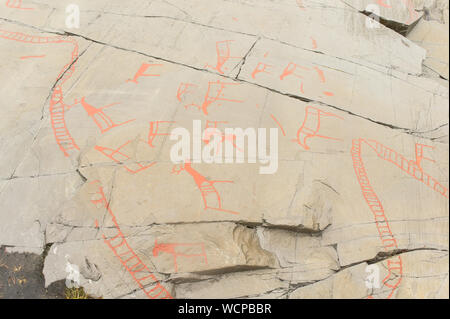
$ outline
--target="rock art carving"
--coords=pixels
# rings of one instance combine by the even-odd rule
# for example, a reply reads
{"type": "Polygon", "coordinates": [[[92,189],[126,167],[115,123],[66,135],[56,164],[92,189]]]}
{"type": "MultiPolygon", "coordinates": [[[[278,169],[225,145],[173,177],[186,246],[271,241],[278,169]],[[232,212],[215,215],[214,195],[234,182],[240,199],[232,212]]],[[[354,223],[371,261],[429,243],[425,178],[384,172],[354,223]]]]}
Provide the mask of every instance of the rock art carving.
{"type": "Polygon", "coordinates": [[[155,244],[153,250],[153,256],[158,258],[159,253],[164,252],[173,255],[174,261],[174,266],[175,272],[178,272],[178,268],[177,259],[179,257],[192,258],[196,257],[200,257],[204,259],[204,263],[207,264],[207,257],[204,245],[203,243],[159,243],[155,239],[155,244]],[[199,252],[195,254],[189,253],[183,253],[183,248],[187,248],[186,247],[190,248],[194,247],[198,248],[199,252]]]}
{"type": "Polygon", "coordinates": [[[153,273],[137,255],[129,245],[125,237],[120,228],[115,216],[112,211],[107,200],[102,187],[99,183],[99,181],[94,181],[90,184],[98,184],[97,199],[92,199],[91,202],[96,205],[100,204],[106,209],[111,217],[118,234],[111,238],[107,238],[104,234],[103,237],[104,241],[113,252],[119,261],[132,277],[142,291],[151,299],[172,299],[172,297],[168,291],[162,286],[153,273]],[[148,286],[153,283],[155,285],[148,286]]]}
{"type": "Polygon", "coordinates": [[[185,171],[193,178],[196,185],[199,190],[200,190],[204,206],[204,210],[211,210],[233,214],[240,214],[237,212],[233,211],[222,208],[222,199],[219,193],[214,184],[219,183],[233,183],[233,181],[224,180],[222,181],[213,181],[209,180],[204,176],[194,169],[189,161],[185,161],[185,163],[179,165],[175,165],[172,170],[172,174],[179,174],[183,171],[185,171]],[[213,204],[207,203],[209,202],[213,202],[213,204]]]}
{"type": "Polygon", "coordinates": [[[336,138],[325,136],[319,134],[321,125],[321,117],[334,117],[338,118],[342,120],[343,118],[339,116],[332,113],[326,112],[314,107],[307,106],[305,110],[305,117],[303,122],[301,126],[297,132],[297,137],[294,141],[299,145],[306,150],[309,150],[310,148],[307,144],[307,140],[313,137],[336,140],[340,139],[336,138]]]}
{"type": "Polygon", "coordinates": [[[73,50],[71,56],[71,60],[65,65],[56,78],[56,84],[51,93],[50,102],[50,118],[53,131],[58,146],[65,156],[69,156],[69,152],[75,150],[79,150],[78,146],[72,137],[66,125],[65,118],[65,111],[70,107],[63,101],[63,86],[73,74],[75,70],[75,63],[78,57],[78,44],[76,40],[62,36],[48,37],[33,36],[18,32],[13,32],[0,29],[0,38],[30,44],[36,44],[69,43],[73,45],[73,50]]]}

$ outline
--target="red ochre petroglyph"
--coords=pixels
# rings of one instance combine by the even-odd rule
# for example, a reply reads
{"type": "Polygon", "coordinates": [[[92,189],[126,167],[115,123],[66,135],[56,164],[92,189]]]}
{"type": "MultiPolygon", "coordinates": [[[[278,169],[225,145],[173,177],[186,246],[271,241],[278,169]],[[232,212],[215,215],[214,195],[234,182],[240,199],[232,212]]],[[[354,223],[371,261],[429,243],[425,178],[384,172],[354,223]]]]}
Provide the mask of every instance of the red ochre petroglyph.
{"type": "Polygon", "coordinates": [[[197,87],[196,85],[189,83],[180,83],[179,87],[177,91],[177,98],[179,102],[183,102],[182,101],[183,96],[189,92],[189,87],[197,87]]]}
{"type": "Polygon", "coordinates": [[[194,104],[185,105],[185,109],[192,106],[200,110],[206,115],[208,115],[208,108],[214,103],[218,101],[222,101],[240,103],[244,102],[240,100],[228,99],[222,96],[224,90],[227,86],[238,85],[240,83],[228,83],[222,82],[219,80],[215,82],[209,82],[207,91],[203,101],[202,105],[194,104]]]}
{"type": "Polygon", "coordinates": [[[428,158],[424,156],[424,148],[429,148],[434,149],[434,147],[422,144],[417,143],[415,146],[416,164],[420,169],[422,169],[421,164],[422,160],[426,160],[430,161],[434,163],[435,161],[432,159],[428,158]]]}
{"type": "Polygon", "coordinates": [[[162,66],[162,64],[151,64],[143,63],[139,69],[136,73],[133,79],[129,79],[125,81],[128,82],[133,82],[137,84],[138,84],[138,79],[141,77],[157,77],[161,75],[159,74],[147,74],[145,73],[149,67],[158,66],[162,66]]]}
{"type": "Polygon", "coordinates": [[[22,7],[22,0],[7,0],[6,2],[6,6],[10,8],[24,10],[34,10],[34,8],[26,8],[22,7]]]}
{"type": "MultiPolygon", "coordinates": [[[[298,69],[302,69],[304,71],[310,71],[311,69],[307,67],[301,66],[292,62],[290,62],[284,70],[280,76],[280,80],[284,80],[285,78],[289,76],[293,76],[298,78],[302,80],[300,84],[300,92],[304,94],[305,93],[304,88],[304,76],[296,72],[298,67],[298,69]]],[[[326,80],[324,71],[320,69],[320,68],[316,66],[317,67],[313,67],[317,74],[320,82],[322,83],[326,83],[326,80]]],[[[324,91],[323,93],[327,96],[331,96],[335,95],[333,93],[328,91],[324,91]]]]}
{"type": "MultiPolygon", "coordinates": [[[[168,291],[163,287],[154,275],[149,269],[141,260],[130,246],[120,228],[116,218],[112,211],[104,193],[102,186],[100,186],[96,194],[100,199],[90,201],[95,205],[100,204],[106,208],[113,221],[117,234],[113,238],[108,238],[102,234],[104,241],[113,252],[114,254],[132,277],[142,291],[151,299],[172,299],[172,297],[168,291]],[[150,287],[148,286],[153,283],[156,285],[150,287]]],[[[99,181],[95,181],[90,184],[99,183],[99,181]]]]}
{"type": "Polygon", "coordinates": [[[256,78],[256,74],[260,73],[264,73],[271,74],[270,72],[266,71],[266,68],[271,67],[271,65],[268,65],[264,63],[260,62],[258,64],[252,73],[252,78],[254,79],[256,78]]]}
{"type": "MultiPolygon", "coordinates": [[[[398,249],[397,241],[392,233],[389,223],[384,211],[382,204],[371,185],[361,157],[361,152],[362,142],[364,142],[372,148],[372,147],[365,139],[354,139],[352,146],[351,153],[353,161],[354,170],[362,191],[365,200],[373,214],[381,242],[383,247],[386,251],[398,249]]],[[[382,281],[385,286],[392,290],[386,298],[390,299],[395,291],[402,281],[402,261],[401,256],[397,256],[387,261],[388,270],[388,274],[382,281]]]]}
{"type": "Polygon", "coordinates": [[[221,74],[224,74],[224,69],[228,69],[223,66],[231,59],[240,59],[243,57],[232,57],[230,51],[230,43],[235,41],[231,40],[227,40],[225,41],[220,41],[216,42],[217,63],[216,66],[211,66],[207,64],[204,68],[210,68],[215,70],[221,74]]]}
{"type": "MultiPolygon", "coordinates": [[[[121,152],[120,150],[128,145],[131,141],[131,140],[122,145],[117,149],[116,150],[109,148],[96,145],[95,149],[103,154],[115,162],[120,164],[125,162],[131,158],[127,155],[121,152]]],[[[139,163],[135,163],[139,168],[135,170],[134,170],[130,168],[126,165],[124,165],[124,168],[129,172],[133,174],[135,174],[147,169],[156,164],[157,163],[153,162],[148,165],[145,166],[139,163]]]]}
{"type": "MultiPolygon", "coordinates": [[[[355,173],[361,188],[362,193],[366,202],[373,214],[381,242],[383,247],[386,251],[398,249],[397,241],[392,233],[389,223],[385,215],[384,209],[379,199],[370,183],[361,155],[361,149],[363,143],[369,146],[378,156],[378,157],[395,165],[403,171],[448,199],[448,189],[441,184],[429,175],[419,166],[420,162],[418,159],[424,159],[422,152],[423,148],[416,145],[416,161],[408,160],[400,154],[375,140],[353,139],[351,152],[353,163],[355,173]]],[[[397,256],[387,261],[388,274],[383,280],[383,284],[387,287],[391,289],[391,291],[387,298],[391,298],[401,282],[403,270],[401,256],[397,256]]],[[[429,146],[418,144],[424,146],[429,147],[429,146]]]]}
{"type": "Polygon", "coordinates": [[[162,243],[158,244],[156,239],[155,244],[153,251],[153,256],[157,257],[160,252],[164,252],[173,255],[174,261],[174,266],[175,272],[179,272],[178,271],[177,257],[181,256],[182,257],[190,258],[199,257],[203,257],[205,264],[207,264],[207,257],[204,245],[203,243],[180,243],[182,244],[174,243],[162,243]],[[181,248],[181,252],[177,251],[179,247],[183,248],[188,247],[198,247],[201,252],[197,254],[191,254],[183,253],[181,248]]]}
{"type": "Polygon", "coordinates": [[[191,175],[199,190],[200,190],[205,210],[209,209],[228,213],[233,214],[240,214],[234,211],[228,210],[222,208],[222,200],[220,195],[214,185],[216,183],[233,183],[233,181],[211,181],[207,179],[192,167],[190,162],[186,161],[185,163],[180,165],[178,169],[176,164],[172,169],[172,173],[176,174],[180,174],[184,170],[190,175],[191,175]],[[216,206],[210,206],[207,201],[214,201],[216,206]]]}
{"type": "Polygon", "coordinates": [[[20,32],[12,32],[0,29],[0,38],[24,43],[35,44],[56,44],[67,43],[72,44],[74,48],[71,55],[71,59],[61,70],[56,79],[56,85],[51,93],[50,102],[50,116],[51,124],[56,141],[60,149],[64,154],[65,156],[69,156],[69,151],[80,149],[68,131],[65,120],[65,111],[70,107],[64,103],[62,85],[73,75],[75,68],[75,63],[78,57],[78,43],[74,40],[62,36],[50,37],[31,36],[20,32]]]}
{"type": "MultiPolygon", "coordinates": [[[[419,164],[421,160],[420,156],[424,154],[420,150],[416,155],[416,160],[407,160],[404,156],[374,140],[364,140],[364,142],[372,148],[377,154],[381,158],[393,164],[412,177],[417,180],[421,182],[436,192],[445,197],[448,198],[448,189],[424,171],[417,163],[419,158],[419,164]]],[[[416,146],[416,150],[422,148],[416,146]]]]}
{"type": "Polygon", "coordinates": [[[20,59],[25,60],[23,59],[38,58],[42,58],[46,56],[47,55],[40,55],[38,56],[21,56],[20,59]]]}
{"type": "Polygon", "coordinates": [[[226,135],[223,132],[222,134],[218,128],[219,123],[220,124],[226,124],[229,122],[225,121],[213,121],[207,120],[206,123],[205,128],[205,133],[203,139],[202,139],[205,144],[209,144],[211,137],[215,135],[221,136],[221,140],[218,144],[218,148],[216,152],[216,154],[218,154],[224,143],[227,142],[231,143],[235,149],[241,152],[243,152],[244,151],[235,144],[236,138],[236,136],[232,134],[226,135]]]}
{"type": "Polygon", "coordinates": [[[169,136],[172,134],[168,133],[159,133],[160,126],[159,125],[164,123],[165,124],[170,124],[177,123],[174,121],[152,121],[149,123],[150,127],[149,130],[147,143],[150,147],[154,148],[153,142],[157,136],[169,136]]]}
{"type": "Polygon", "coordinates": [[[80,102],[83,107],[87,113],[94,121],[100,130],[102,134],[108,131],[113,128],[129,123],[136,119],[129,120],[125,122],[117,124],[113,122],[113,120],[103,112],[103,109],[119,104],[120,103],[115,103],[111,104],[98,108],[91,105],[86,102],[85,97],[83,97],[80,102]]]}
{"type": "Polygon", "coordinates": [[[318,134],[320,130],[321,124],[321,117],[335,117],[343,120],[343,118],[339,116],[332,113],[326,112],[314,107],[307,106],[305,110],[305,117],[302,125],[297,132],[297,138],[293,140],[306,150],[309,150],[310,148],[307,144],[307,139],[315,137],[335,140],[339,140],[341,139],[320,135],[318,134]]]}
{"type": "Polygon", "coordinates": [[[301,79],[303,79],[303,77],[295,72],[297,69],[298,68],[302,69],[306,71],[310,70],[310,69],[296,64],[291,62],[290,62],[287,67],[283,70],[283,72],[280,76],[280,80],[282,80],[286,77],[292,75],[301,79]]]}

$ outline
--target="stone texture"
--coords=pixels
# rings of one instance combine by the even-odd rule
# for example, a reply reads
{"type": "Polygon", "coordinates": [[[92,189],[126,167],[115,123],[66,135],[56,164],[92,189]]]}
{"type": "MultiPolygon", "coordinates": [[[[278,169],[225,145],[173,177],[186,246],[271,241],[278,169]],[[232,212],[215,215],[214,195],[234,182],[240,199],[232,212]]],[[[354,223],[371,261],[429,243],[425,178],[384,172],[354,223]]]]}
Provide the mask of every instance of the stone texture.
{"type": "MultiPolygon", "coordinates": [[[[448,2],[435,0],[395,1],[380,8],[380,23],[368,28],[367,6],[378,1],[329,0],[151,1],[79,1],[80,29],[66,26],[68,0],[21,1],[21,9],[0,3],[0,94],[0,244],[10,252],[43,253],[46,287],[79,272],[79,284],[94,297],[131,299],[144,298],[448,298],[448,27],[448,2]],[[171,162],[171,129],[182,126],[192,133],[194,121],[200,121],[202,128],[216,123],[217,128],[276,128],[278,164],[275,174],[260,174],[261,163],[220,164],[196,163],[182,165],[171,162]],[[368,288],[367,279],[373,269],[379,269],[380,288],[368,288]]],[[[222,142],[233,146],[233,139],[222,142]]]]}

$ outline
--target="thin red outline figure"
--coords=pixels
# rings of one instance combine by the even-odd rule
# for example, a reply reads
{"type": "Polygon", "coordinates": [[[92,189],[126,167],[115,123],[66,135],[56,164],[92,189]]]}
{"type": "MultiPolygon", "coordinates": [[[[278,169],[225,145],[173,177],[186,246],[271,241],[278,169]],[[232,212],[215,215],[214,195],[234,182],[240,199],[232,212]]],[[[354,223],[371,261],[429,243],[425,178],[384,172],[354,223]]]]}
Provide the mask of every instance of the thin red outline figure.
{"type": "Polygon", "coordinates": [[[153,142],[157,136],[169,136],[172,134],[168,133],[158,133],[159,131],[159,124],[164,123],[170,124],[177,123],[174,121],[152,121],[149,123],[150,127],[149,130],[147,143],[150,147],[154,148],[153,142]]]}
{"type": "Polygon", "coordinates": [[[144,72],[151,66],[162,66],[162,64],[153,64],[143,63],[139,69],[134,76],[134,77],[135,78],[126,80],[126,82],[133,82],[137,84],[138,84],[138,78],[140,77],[144,77],[148,76],[153,77],[157,77],[161,75],[159,74],[145,74],[144,72]]]}
{"type": "MultiPolygon", "coordinates": [[[[206,122],[205,129],[205,133],[202,139],[202,140],[206,145],[209,144],[211,137],[219,134],[219,130],[215,130],[218,129],[218,124],[228,124],[228,122],[226,121],[213,121],[207,120],[206,122]],[[210,126],[211,123],[215,124],[213,125],[215,126],[210,126]]],[[[236,150],[241,151],[239,152],[244,152],[244,150],[243,150],[237,146],[235,142],[237,137],[233,134],[229,135],[225,135],[225,134],[220,132],[221,140],[219,144],[220,145],[224,144],[226,142],[230,142],[236,150]]],[[[218,154],[221,148],[217,148],[216,154],[218,154]]]]}
{"type": "Polygon", "coordinates": [[[155,238],[155,245],[153,249],[153,256],[158,257],[159,252],[165,252],[173,255],[174,261],[174,268],[175,272],[179,272],[178,271],[177,257],[180,256],[188,258],[199,257],[204,257],[205,264],[208,264],[207,259],[205,248],[203,243],[184,244],[184,243],[179,244],[177,243],[164,243],[158,244],[155,238]],[[176,252],[176,247],[191,247],[193,246],[197,246],[201,247],[202,254],[187,254],[176,252]]]}
{"type": "MultiPolygon", "coordinates": [[[[168,291],[162,286],[150,269],[146,266],[129,245],[125,237],[120,228],[116,218],[112,211],[104,193],[102,186],[100,185],[96,195],[101,198],[95,200],[91,199],[91,202],[95,205],[101,204],[108,212],[111,217],[117,231],[117,235],[109,239],[103,234],[102,236],[104,241],[113,252],[114,254],[132,277],[142,291],[146,294],[148,298],[153,299],[159,298],[162,299],[172,299],[172,297],[168,291]],[[157,284],[154,286],[148,287],[152,283],[157,284]]],[[[90,184],[101,183],[97,180],[90,183],[90,184]]]]}
{"type": "Polygon", "coordinates": [[[270,117],[274,120],[281,130],[284,137],[285,136],[286,136],[285,130],[284,129],[282,125],[281,124],[273,114],[270,114],[270,117]]]}
{"type": "Polygon", "coordinates": [[[70,150],[79,150],[79,148],[69,132],[65,122],[65,112],[70,106],[65,103],[63,99],[63,92],[62,88],[64,84],[74,73],[76,61],[78,57],[78,44],[76,40],[61,36],[49,37],[32,36],[19,32],[12,32],[0,29],[0,38],[31,44],[41,44],[58,43],[56,44],[68,43],[73,45],[73,50],[71,55],[71,59],[60,71],[56,79],[56,85],[52,91],[49,103],[49,107],[51,124],[55,139],[60,149],[67,158],[70,150]]]}
{"type": "Polygon", "coordinates": [[[20,59],[25,60],[23,59],[36,58],[42,58],[46,56],[47,55],[40,55],[38,56],[21,56],[20,59]]]}
{"type": "MultiPolygon", "coordinates": [[[[311,69],[301,66],[300,66],[294,63],[290,62],[286,68],[285,68],[280,76],[280,80],[284,80],[284,78],[290,75],[292,75],[298,78],[303,80],[303,77],[300,75],[295,73],[295,72],[297,68],[298,67],[304,70],[308,71],[311,69]]],[[[304,85],[303,81],[301,81],[300,88],[300,92],[304,94],[304,85]]]]}
{"type": "Polygon", "coordinates": [[[256,74],[260,73],[264,73],[271,74],[271,73],[266,71],[267,66],[268,67],[272,67],[272,66],[261,62],[260,61],[254,70],[251,75],[254,80],[256,78],[256,74]],[[259,67],[262,66],[262,68],[259,67]]]}
{"type": "MultiPolygon", "coordinates": [[[[409,175],[448,199],[448,189],[422,170],[418,164],[423,158],[423,147],[418,150],[417,145],[421,145],[427,147],[432,147],[421,144],[416,144],[416,160],[407,160],[405,157],[375,140],[368,140],[360,138],[352,140],[352,146],[351,153],[354,170],[364,198],[370,210],[372,211],[380,238],[383,247],[386,251],[393,250],[398,250],[397,242],[392,232],[382,204],[370,183],[362,158],[361,153],[363,143],[367,145],[371,149],[382,159],[393,164],[409,175]]],[[[383,284],[392,290],[387,298],[391,298],[402,281],[403,268],[401,256],[397,256],[387,260],[388,274],[383,280],[383,284]],[[395,282],[390,283],[391,279],[395,282]]],[[[372,299],[373,295],[368,297],[372,299]]]]}
{"type": "Polygon", "coordinates": [[[34,8],[26,8],[22,7],[22,0],[7,0],[5,5],[10,8],[24,10],[34,10],[34,8]],[[14,3],[11,3],[12,2],[14,3]]]}
{"type": "Polygon", "coordinates": [[[197,108],[202,111],[205,115],[208,115],[208,110],[207,112],[208,107],[212,104],[217,101],[225,101],[232,102],[241,103],[244,101],[223,98],[222,95],[223,91],[227,85],[240,85],[240,83],[223,83],[219,81],[221,80],[217,80],[217,82],[209,82],[208,85],[208,89],[203,102],[201,106],[198,105],[193,103],[188,105],[185,105],[185,109],[186,109],[191,106],[193,106],[197,108]],[[216,92],[215,96],[211,93],[212,89],[214,93],[215,92],[216,92]],[[216,86],[220,86],[220,88],[216,88],[216,86]]]}
{"type": "MultiPolygon", "coordinates": [[[[129,156],[119,151],[127,145],[133,141],[130,140],[115,150],[107,147],[97,146],[96,144],[95,149],[103,154],[115,162],[120,164],[121,163],[126,163],[124,162],[130,159],[130,157],[129,156]],[[117,159],[113,156],[120,155],[124,158],[121,160],[117,159]]],[[[149,168],[157,163],[154,162],[146,166],[136,162],[135,164],[137,164],[140,168],[137,170],[133,170],[124,165],[124,168],[129,172],[133,174],[135,174],[148,168],[149,168]]]]}
{"type": "Polygon", "coordinates": [[[367,145],[368,145],[377,153],[378,157],[389,162],[393,164],[406,173],[415,179],[421,182],[434,191],[447,198],[448,198],[448,188],[444,186],[431,176],[427,173],[419,166],[417,164],[417,158],[414,160],[409,160],[394,150],[387,147],[375,140],[364,140],[367,145]]]}
{"type": "Polygon", "coordinates": [[[80,102],[84,109],[87,113],[94,121],[100,130],[102,134],[108,131],[113,128],[118,127],[131,122],[136,120],[134,119],[130,120],[118,124],[114,123],[112,119],[103,112],[103,109],[119,104],[120,103],[114,103],[98,108],[96,108],[85,101],[85,97],[82,97],[80,102]]]}
{"type": "Polygon", "coordinates": [[[322,115],[323,116],[336,117],[343,120],[343,118],[335,114],[323,111],[315,107],[307,106],[305,110],[305,117],[302,125],[297,132],[297,138],[293,140],[306,150],[308,150],[311,148],[306,144],[307,139],[315,137],[327,139],[338,140],[342,139],[319,135],[318,133],[320,130],[321,123],[320,119],[322,115]],[[309,121],[312,117],[312,123],[309,121]],[[306,125],[312,125],[309,127],[306,125]]]}
{"type": "Polygon", "coordinates": [[[298,65],[292,62],[290,62],[284,70],[280,76],[280,80],[284,80],[284,78],[290,75],[296,76],[297,77],[301,79],[303,79],[303,77],[302,76],[295,73],[295,72],[297,68],[298,67],[304,70],[308,71],[310,70],[309,68],[298,65]]]}
{"type": "Polygon", "coordinates": [[[232,181],[211,181],[192,168],[190,161],[185,161],[185,164],[180,164],[180,168],[178,170],[176,164],[172,169],[172,173],[178,175],[184,170],[190,175],[191,175],[193,179],[201,193],[202,198],[204,205],[204,210],[210,209],[214,210],[228,213],[233,214],[240,214],[237,212],[223,209],[221,197],[214,185],[216,183],[235,183],[232,181]],[[212,207],[208,206],[207,202],[207,198],[211,193],[214,199],[218,202],[218,207],[212,207]]]}
{"type": "MultiPolygon", "coordinates": [[[[372,148],[374,148],[365,140],[360,138],[352,141],[352,145],[351,154],[355,173],[358,181],[364,198],[373,215],[382,245],[386,252],[390,250],[394,251],[399,249],[398,248],[397,242],[392,232],[382,204],[370,183],[361,155],[362,143],[364,142],[372,148]]],[[[402,280],[403,269],[401,255],[391,258],[387,260],[388,274],[382,281],[385,286],[392,289],[386,299],[390,299],[400,284],[402,280]],[[389,282],[394,281],[392,284],[389,282]]],[[[368,299],[373,299],[373,296],[369,296],[368,299]]]]}
{"type": "Polygon", "coordinates": [[[429,148],[434,149],[434,148],[435,147],[417,143],[415,145],[416,164],[420,169],[422,169],[421,164],[422,160],[427,160],[432,162],[435,163],[435,160],[426,157],[425,158],[423,149],[425,148],[429,148]]]}
{"type": "Polygon", "coordinates": [[[232,57],[230,54],[230,47],[229,43],[235,41],[233,40],[227,40],[223,41],[220,41],[216,42],[217,63],[215,67],[212,66],[208,64],[204,67],[206,68],[210,68],[214,70],[215,70],[221,74],[224,74],[224,71],[222,69],[227,61],[231,59],[240,59],[243,57],[232,57]]]}
{"type": "Polygon", "coordinates": [[[180,83],[180,84],[177,91],[177,100],[180,102],[182,102],[182,97],[189,92],[189,87],[197,87],[197,85],[189,83],[180,83]]]}

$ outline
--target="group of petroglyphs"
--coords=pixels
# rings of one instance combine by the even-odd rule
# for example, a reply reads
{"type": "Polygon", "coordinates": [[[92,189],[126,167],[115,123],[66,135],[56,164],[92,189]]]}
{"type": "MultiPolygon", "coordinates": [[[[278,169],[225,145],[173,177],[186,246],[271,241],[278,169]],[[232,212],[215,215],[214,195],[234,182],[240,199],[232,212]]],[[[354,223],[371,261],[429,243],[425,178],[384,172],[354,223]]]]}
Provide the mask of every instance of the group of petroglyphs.
{"type": "MultiPolygon", "coordinates": [[[[107,109],[122,102],[99,106],[91,105],[85,96],[71,104],[65,103],[63,86],[75,72],[79,49],[77,41],[69,37],[62,36],[48,37],[35,36],[0,29],[0,38],[30,44],[51,44],[67,43],[73,46],[70,59],[57,76],[56,84],[51,93],[49,105],[50,121],[56,143],[64,156],[69,157],[80,149],[66,125],[65,112],[78,105],[82,106],[88,116],[103,134],[119,127],[123,127],[136,120],[131,118],[120,121],[109,116],[107,109]]],[[[416,159],[410,160],[393,150],[377,141],[355,137],[349,146],[356,178],[360,186],[363,197],[373,215],[382,245],[386,252],[394,251],[399,248],[381,201],[371,184],[363,160],[363,146],[371,149],[382,159],[395,165],[402,171],[448,199],[448,189],[422,168],[422,161],[434,161],[425,154],[433,150],[432,146],[417,143],[415,147],[416,159]]],[[[103,236],[104,241],[143,292],[150,298],[171,298],[170,294],[129,245],[112,210],[99,182],[94,181],[98,188],[95,199],[91,200],[93,204],[99,204],[106,209],[113,221],[117,234],[112,237],[103,236]]],[[[217,80],[203,83],[204,87],[192,83],[180,82],[175,93],[182,110],[198,109],[200,115],[206,117],[210,116],[210,108],[227,103],[244,103],[240,96],[227,96],[227,89],[231,87],[239,87],[240,83],[217,80]],[[206,91],[202,100],[193,102],[189,96],[197,90],[206,91]]],[[[286,138],[298,145],[304,151],[311,150],[309,139],[318,138],[343,143],[342,139],[331,136],[323,135],[321,131],[323,118],[330,118],[336,121],[344,121],[343,117],[319,107],[309,105],[304,108],[304,117],[298,120],[298,129],[295,133],[285,129],[276,113],[268,115],[281,133],[282,138],[286,138]]],[[[183,163],[174,165],[170,173],[177,175],[183,173],[189,174],[200,193],[204,212],[218,212],[242,216],[242,212],[227,209],[216,183],[226,184],[226,187],[233,187],[234,182],[230,180],[214,180],[205,176],[194,167],[190,160],[186,159],[183,163]]],[[[312,81],[322,86],[322,93],[327,96],[334,96],[333,92],[325,88],[327,80],[325,71],[317,66],[305,66],[289,61],[278,76],[280,81],[287,79],[299,81],[298,89],[303,95],[312,81]]],[[[178,272],[178,258],[191,258],[203,263],[208,264],[207,251],[203,243],[159,243],[156,238],[153,250],[153,257],[157,258],[162,253],[173,255],[174,271],[178,272]],[[185,247],[194,248],[198,253],[186,253],[185,247]]],[[[115,148],[95,145],[94,149],[115,163],[121,165],[129,174],[136,174],[156,166],[157,162],[143,164],[136,162],[129,164],[133,159],[126,149],[133,142],[129,140],[115,148]]],[[[216,41],[217,65],[206,64],[205,68],[223,75],[229,70],[228,61],[244,59],[233,55],[233,40],[216,41]]],[[[391,298],[402,281],[403,267],[401,256],[397,256],[386,260],[389,275],[382,282],[391,291],[387,297],[391,298]]],[[[155,139],[170,136],[169,130],[176,122],[170,119],[158,119],[149,122],[147,138],[144,142],[151,148],[156,148],[155,139]]],[[[124,79],[124,82],[138,85],[147,78],[164,77],[164,65],[143,62],[132,78],[124,79]]],[[[258,76],[274,76],[273,66],[260,61],[250,75],[254,79],[258,76]]],[[[214,130],[233,123],[209,118],[204,120],[206,128],[211,129],[209,135],[215,135],[214,130]]],[[[221,133],[221,144],[229,143],[238,152],[243,152],[235,142],[235,136],[221,133]]],[[[32,8],[23,8],[21,2],[7,0],[6,6],[14,9],[33,10],[32,8]]],[[[21,59],[42,58],[46,55],[21,56],[21,59]]],[[[208,144],[211,136],[204,136],[202,142],[208,144]]],[[[379,6],[390,7],[382,0],[378,0],[379,6]]],[[[318,47],[317,41],[311,37],[314,49],[318,47]]],[[[401,0],[410,8],[410,0],[401,0]]],[[[303,9],[302,1],[298,0],[299,6],[303,9]]],[[[97,219],[94,224],[99,228],[97,219]]]]}

